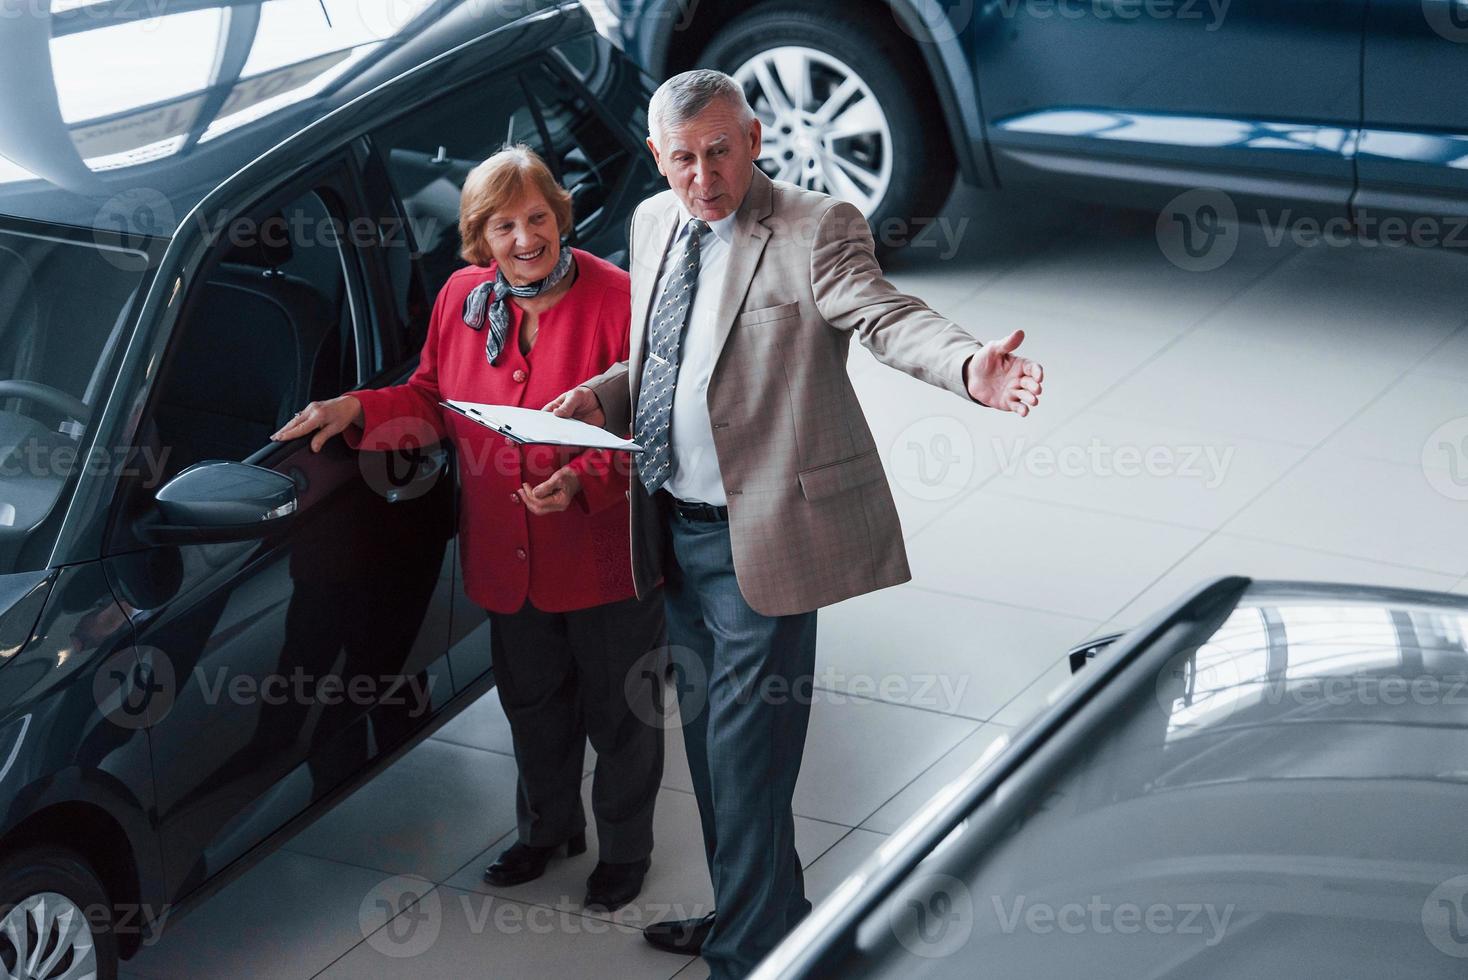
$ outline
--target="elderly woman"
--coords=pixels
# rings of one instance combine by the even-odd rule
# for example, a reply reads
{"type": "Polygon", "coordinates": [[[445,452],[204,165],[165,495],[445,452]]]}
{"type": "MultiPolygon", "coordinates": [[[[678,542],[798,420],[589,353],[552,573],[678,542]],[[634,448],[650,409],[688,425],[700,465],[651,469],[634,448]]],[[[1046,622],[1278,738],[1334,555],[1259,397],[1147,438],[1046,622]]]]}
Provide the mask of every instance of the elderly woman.
{"type": "Polygon", "coordinates": [[[406,384],[311,403],[273,439],[311,436],[314,451],[339,432],[354,449],[401,449],[414,428],[452,439],[461,465],[463,573],[467,595],[489,611],[495,683],[510,726],[518,771],[517,840],[487,868],[484,880],[503,887],[539,878],[558,847],[575,856],[586,847],[580,790],[586,738],[597,752],[592,795],[600,860],[589,878],[585,904],[614,910],[637,896],[650,861],[654,805],[663,766],[663,743],[654,715],[661,696],[658,671],[637,669],[639,659],[664,643],[661,593],[636,600],[630,569],[627,454],[517,444],[440,406],[440,399],[539,407],[588,376],[628,357],[630,314],[629,276],[619,268],[563,241],[572,220],[571,199],[533,150],[519,145],[491,156],[470,173],[463,189],[460,228],[466,266],[453,274],[438,295],[419,365],[406,384]]]}

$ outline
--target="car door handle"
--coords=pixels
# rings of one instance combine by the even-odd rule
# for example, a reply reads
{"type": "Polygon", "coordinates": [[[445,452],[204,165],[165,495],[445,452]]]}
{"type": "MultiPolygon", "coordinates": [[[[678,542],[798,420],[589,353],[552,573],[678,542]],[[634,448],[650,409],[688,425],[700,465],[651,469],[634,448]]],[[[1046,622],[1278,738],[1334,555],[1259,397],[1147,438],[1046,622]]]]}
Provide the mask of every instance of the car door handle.
{"type": "Polygon", "coordinates": [[[410,500],[422,495],[434,483],[441,477],[447,466],[448,460],[448,450],[440,444],[424,452],[417,465],[413,476],[400,486],[395,486],[387,490],[384,495],[388,503],[397,503],[404,500],[410,500]]]}

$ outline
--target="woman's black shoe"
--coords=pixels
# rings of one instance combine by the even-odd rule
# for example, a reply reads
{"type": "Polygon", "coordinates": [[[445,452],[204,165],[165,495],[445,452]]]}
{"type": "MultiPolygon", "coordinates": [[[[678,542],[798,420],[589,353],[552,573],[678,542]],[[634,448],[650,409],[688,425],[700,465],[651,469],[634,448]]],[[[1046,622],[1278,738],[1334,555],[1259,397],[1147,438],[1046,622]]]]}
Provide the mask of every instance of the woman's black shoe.
{"type": "Polygon", "coordinates": [[[668,952],[690,955],[698,955],[715,921],[715,912],[699,918],[656,922],[644,928],[643,933],[646,940],[655,947],[668,952]]]}
{"type": "Polygon", "coordinates": [[[626,863],[599,862],[587,880],[587,892],[582,905],[590,910],[610,912],[625,906],[639,894],[647,871],[650,866],[650,858],[644,858],[639,861],[626,863]]]}
{"type": "MultiPolygon", "coordinates": [[[[560,846],[545,847],[526,845],[517,842],[501,854],[484,872],[483,880],[492,885],[506,887],[521,884],[541,877],[548,863],[560,846]]],[[[578,855],[586,850],[586,835],[582,831],[566,841],[564,845],[567,857],[578,855]]]]}

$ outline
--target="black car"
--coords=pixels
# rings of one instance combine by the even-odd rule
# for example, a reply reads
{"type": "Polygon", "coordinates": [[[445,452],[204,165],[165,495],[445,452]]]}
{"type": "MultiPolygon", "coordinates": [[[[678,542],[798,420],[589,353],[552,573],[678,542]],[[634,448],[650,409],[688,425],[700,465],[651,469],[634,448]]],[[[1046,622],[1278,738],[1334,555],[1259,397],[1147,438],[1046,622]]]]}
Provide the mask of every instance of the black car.
{"type": "Polygon", "coordinates": [[[307,4],[212,2],[76,5],[0,19],[0,63],[10,84],[0,102],[0,808],[0,962],[7,977],[110,977],[142,941],[270,851],[493,685],[484,613],[461,596],[452,452],[354,454],[336,439],[316,455],[305,440],[276,444],[268,437],[308,401],[406,379],[424,339],[433,296],[458,264],[458,193],[468,170],[509,141],[536,147],[574,196],[576,244],[618,260],[628,214],[659,180],[643,149],[647,84],[575,3],[520,3],[504,17],[479,4],[360,4],[350,23],[307,4]]]}
{"type": "Polygon", "coordinates": [[[1435,592],[1234,578],[1210,582],[1119,638],[1094,640],[1072,652],[1076,677],[1052,695],[1052,703],[940,792],[772,952],[753,977],[1147,977],[1159,980],[1257,977],[1443,979],[1462,977],[1468,953],[1468,847],[1460,828],[1468,784],[1468,598],[1435,592]]]}
{"type": "Polygon", "coordinates": [[[879,244],[916,242],[951,190],[955,169],[967,184],[986,188],[1031,186],[1100,202],[1158,209],[1191,189],[1213,190],[1173,205],[1193,221],[1283,222],[1295,234],[1364,234],[1380,240],[1468,249],[1468,104],[1460,95],[1468,78],[1468,15],[1457,0],[761,0],[603,0],[627,53],[658,79],[699,65],[720,68],[741,81],[765,125],[764,169],[857,203],[872,222],[879,244]]]}

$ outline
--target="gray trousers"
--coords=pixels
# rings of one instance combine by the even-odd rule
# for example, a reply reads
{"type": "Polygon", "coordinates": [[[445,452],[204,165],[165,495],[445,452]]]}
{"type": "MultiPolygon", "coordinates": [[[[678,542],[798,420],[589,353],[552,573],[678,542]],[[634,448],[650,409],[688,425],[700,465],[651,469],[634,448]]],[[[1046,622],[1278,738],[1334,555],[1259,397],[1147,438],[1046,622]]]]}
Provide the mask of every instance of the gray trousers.
{"type": "Polygon", "coordinates": [[[745,976],[810,909],[795,844],[792,801],[808,726],[816,644],[816,612],[772,618],[756,613],[744,600],[735,579],[728,522],[694,522],[672,513],[667,517],[673,562],[665,562],[668,637],[675,669],[685,744],[701,821],[718,917],[701,950],[714,980],[745,976]]]}
{"type": "Polygon", "coordinates": [[[665,642],[663,597],[656,591],[643,600],[634,598],[575,611],[547,614],[527,602],[516,614],[490,613],[492,658],[499,696],[510,725],[518,772],[516,806],[518,841],[531,846],[556,846],[584,829],[586,822],[580,791],[587,738],[597,753],[591,794],[601,860],[616,863],[639,861],[652,853],[654,809],[663,771],[664,745],[660,721],[662,648],[665,642]]]}

